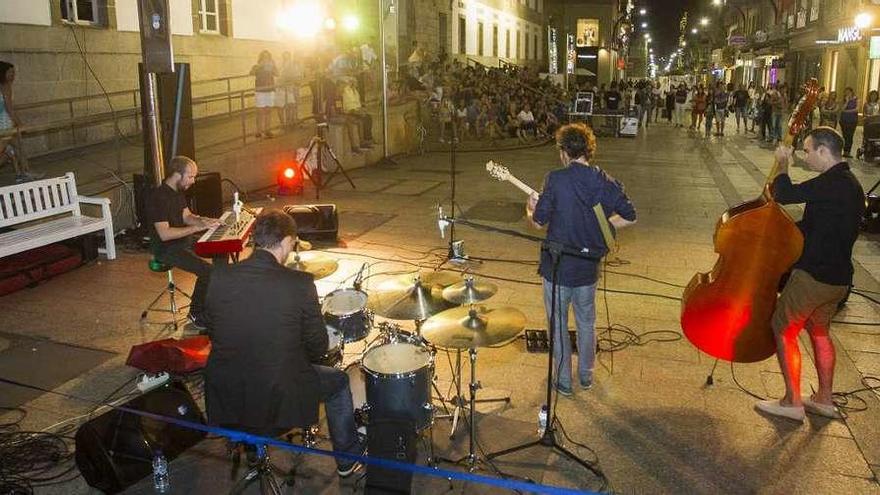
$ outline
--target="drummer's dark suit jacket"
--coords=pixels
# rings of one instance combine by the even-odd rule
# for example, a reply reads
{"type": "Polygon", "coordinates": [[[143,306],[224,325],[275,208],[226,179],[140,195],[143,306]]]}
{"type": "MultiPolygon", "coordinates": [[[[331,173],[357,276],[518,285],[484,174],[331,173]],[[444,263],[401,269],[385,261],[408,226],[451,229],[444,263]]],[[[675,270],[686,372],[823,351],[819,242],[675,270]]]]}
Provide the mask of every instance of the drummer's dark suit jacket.
{"type": "Polygon", "coordinates": [[[328,350],[328,335],[324,324],[312,275],[289,269],[278,263],[269,252],[258,249],[247,259],[238,264],[214,268],[206,298],[206,309],[211,325],[212,349],[206,367],[205,396],[208,422],[214,425],[233,426],[256,432],[268,432],[306,426],[317,423],[320,392],[318,375],[311,365],[328,350]]]}

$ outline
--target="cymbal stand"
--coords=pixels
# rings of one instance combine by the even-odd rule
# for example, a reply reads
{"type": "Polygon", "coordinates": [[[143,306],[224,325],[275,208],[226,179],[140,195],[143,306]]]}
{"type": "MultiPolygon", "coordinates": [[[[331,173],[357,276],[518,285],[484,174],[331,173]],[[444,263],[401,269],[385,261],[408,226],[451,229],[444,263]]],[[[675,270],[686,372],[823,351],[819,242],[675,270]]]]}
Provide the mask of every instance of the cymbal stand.
{"type": "Polygon", "coordinates": [[[459,464],[466,463],[469,471],[474,473],[478,468],[478,463],[483,462],[475,453],[475,444],[476,440],[475,433],[475,418],[474,416],[477,390],[482,388],[480,383],[475,379],[477,351],[475,347],[468,350],[471,365],[469,389],[470,393],[469,400],[469,447],[467,455],[455,460],[444,458],[437,458],[438,461],[454,464],[459,464]]]}
{"type": "MultiPolygon", "coordinates": [[[[440,391],[436,381],[436,375],[433,375],[431,381],[432,387],[440,401],[445,414],[436,415],[436,418],[441,419],[452,416],[446,404],[448,402],[440,391]]],[[[421,319],[416,319],[414,322],[416,335],[421,339],[421,328],[425,320],[421,319]]],[[[430,348],[432,355],[436,355],[436,348],[426,340],[422,339],[423,342],[430,348]]]]}
{"type": "Polygon", "coordinates": [[[473,403],[485,403],[502,402],[509,404],[512,399],[509,395],[501,398],[481,399],[473,399],[470,406],[465,405],[461,390],[461,361],[462,349],[456,349],[456,359],[455,368],[453,371],[453,380],[456,391],[456,395],[449,399],[445,399],[444,402],[452,402],[455,406],[451,415],[452,421],[449,438],[454,440],[459,418],[463,409],[468,407],[473,408],[473,403]]]}

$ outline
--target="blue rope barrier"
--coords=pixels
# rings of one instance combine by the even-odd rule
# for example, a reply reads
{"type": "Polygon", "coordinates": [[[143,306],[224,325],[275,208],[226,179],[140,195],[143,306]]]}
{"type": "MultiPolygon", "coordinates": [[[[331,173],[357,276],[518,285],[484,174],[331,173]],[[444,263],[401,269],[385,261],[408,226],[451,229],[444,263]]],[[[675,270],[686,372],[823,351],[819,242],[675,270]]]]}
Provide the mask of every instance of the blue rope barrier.
{"type": "Polygon", "coordinates": [[[273,438],[264,437],[234,430],[201,424],[123,406],[115,406],[86,399],[69,394],[54,391],[4,378],[0,378],[0,382],[74,399],[84,402],[105,406],[139,416],[223,437],[235,442],[277,447],[295,453],[339,458],[390,469],[401,470],[433,477],[472,482],[513,490],[520,490],[533,493],[552,495],[598,495],[597,492],[580,490],[474,474],[469,472],[455,471],[348,453],[331,451],[296,445],[273,438]]]}

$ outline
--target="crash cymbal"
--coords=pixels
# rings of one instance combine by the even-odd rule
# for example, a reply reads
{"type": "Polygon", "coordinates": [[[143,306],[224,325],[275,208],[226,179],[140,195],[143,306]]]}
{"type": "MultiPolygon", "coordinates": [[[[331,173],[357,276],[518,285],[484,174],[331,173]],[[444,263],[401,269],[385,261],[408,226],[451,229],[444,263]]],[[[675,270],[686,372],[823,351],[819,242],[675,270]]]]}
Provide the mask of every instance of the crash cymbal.
{"type": "Polygon", "coordinates": [[[463,281],[447,287],[443,289],[442,296],[444,299],[454,304],[464,305],[476,303],[488,299],[497,293],[498,286],[494,284],[486,282],[477,282],[471,276],[463,281]]]}
{"type": "Polygon", "coordinates": [[[490,307],[483,305],[473,305],[449,309],[433,316],[424,322],[421,328],[421,336],[436,346],[461,349],[493,346],[514,339],[526,326],[526,317],[522,312],[512,307],[490,307]]]}
{"type": "Polygon", "coordinates": [[[315,279],[320,279],[328,276],[334,273],[338,267],[338,261],[325,254],[313,251],[307,252],[298,252],[290,253],[285,263],[285,266],[294,270],[306,272],[312,274],[315,279]]]}
{"type": "Polygon", "coordinates": [[[394,279],[380,285],[377,289],[370,291],[369,296],[369,306],[377,315],[396,320],[423,320],[436,313],[440,312],[448,307],[443,299],[432,294],[431,286],[426,285],[419,281],[407,283],[403,280],[394,279]]]}

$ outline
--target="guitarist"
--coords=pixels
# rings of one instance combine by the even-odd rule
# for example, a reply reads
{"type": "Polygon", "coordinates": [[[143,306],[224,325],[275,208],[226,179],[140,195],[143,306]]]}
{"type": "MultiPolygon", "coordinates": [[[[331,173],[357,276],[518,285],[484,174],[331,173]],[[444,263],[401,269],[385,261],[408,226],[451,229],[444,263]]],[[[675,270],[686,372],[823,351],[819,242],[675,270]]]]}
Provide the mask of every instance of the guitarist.
{"type": "MultiPolygon", "coordinates": [[[[636,221],[636,212],[621,183],[590,162],[596,151],[596,139],[591,129],[582,123],[565,125],[557,131],[556,139],[563,168],[551,172],[547,175],[542,193],[530,196],[527,206],[528,219],[537,227],[547,226],[546,238],[565,245],[603,253],[608,251],[599,222],[592,209],[599,203],[608,215],[607,221],[616,228],[627,227],[636,221]]],[[[598,260],[562,255],[556,276],[556,310],[554,336],[554,361],[558,374],[555,385],[559,393],[565,396],[572,396],[571,371],[571,345],[567,332],[569,305],[573,306],[576,320],[578,355],[578,377],[581,388],[586,390],[592,387],[596,343],[594,327],[595,323],[595,298],[598,275],[598,260]]],[[[548,319],[552,311],[551,305],[553,268],[550,253],[542,251],[539,272],[543,279],[543,296],[548,319]]]]}
{"type": "Polygon", "coordinates": [[[772,325],[777,345],[777,355],[785,382],[786,393],[783,399],[758,402],[755,407],[762,412],[803,422],[806,412],[837,419],[841,416],[831,400],[835,359],[835,350],[829,332],[832,317],[852,282],[853,268],[851,260],[853,247],[865,209],[863,189],[841,156],[844,145],[844,138],[832,127],[818,127],[808,133],[803,143],[804,161],[809,170],[819,172],[818,176],[799,184],[793,184],[788,174],[788,167],[793,151],[791,147],[780,145],[775,152],[779,172],[772,184],[773,197],[780,204],[805,204],[803,219],[797,224],[804,236],[804,247],[800,259],[794,264],[791,275],[778,300],[772,319],[772,325]],[[819,388],[811,397],[800,396],[801,355],[798,345],[798,335],[802,329],[807,329],[814,350],[819,388]]]}

